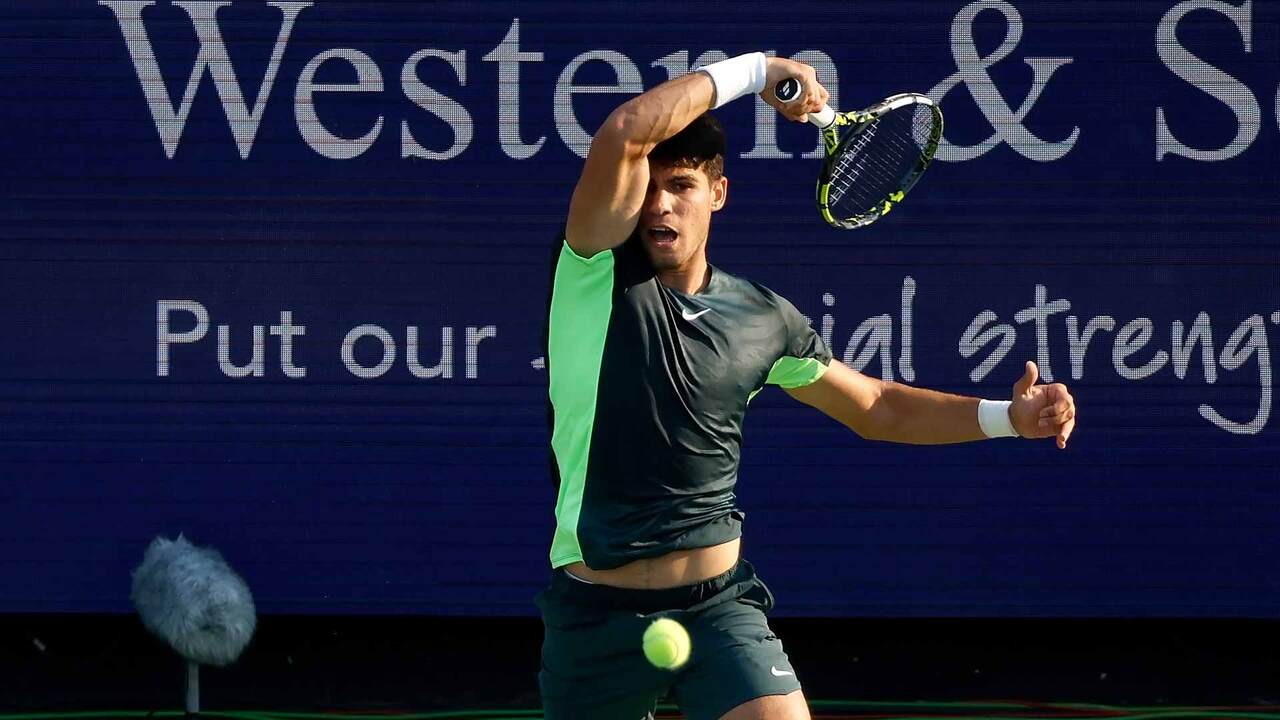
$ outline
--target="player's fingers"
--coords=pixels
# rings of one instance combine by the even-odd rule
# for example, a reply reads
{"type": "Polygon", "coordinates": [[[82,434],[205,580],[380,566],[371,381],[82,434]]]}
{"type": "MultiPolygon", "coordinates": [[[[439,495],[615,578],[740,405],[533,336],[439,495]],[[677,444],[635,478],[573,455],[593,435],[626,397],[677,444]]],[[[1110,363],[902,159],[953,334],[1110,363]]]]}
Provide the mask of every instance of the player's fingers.
{"type": "Polygon", "coordinates": [[[1059,415],[1067,411],[1073,405],[1068,400],[1062,399],[1048,405],[1039,412],[1039,417],[1043,418],[1055,415],[1059,415]]]}
{"type": "Polygon", "coordinates": [[[805,112],[815,112],[821,109],[821,93],[823,89],[816,79],[816,73],[811,66],[804,65],[798,78],[801,84],[803,96],[803,102],[797,103],[805,112]]]}
{"type": "Polygon", "coordinates": [[[1039,421],[1040,427],[1057,427],[1063,425],[1074,417],[1074,411],[1069,409],[1062,413],[1048,418],[1043,418],[1039,421]]]}
{"type": "Polygon", "coordinates": [[[788,107],[783,115],[788,119],[795,122],[807,122],[808,114],[810,111],[807,102],[798,102],[788,107]]]}
{"type": "Polygon", "coordinates": [[[1041,410],[1041,416],[1046,415],[1051,412],[1056,413],[1061,412],[1063,408],[1067,407],[1074,406],[1074,399],[1063,385],[1059,384],[1042,386],[1046,398],[1050,401],[1050,404],[1041,410]]]}
{"type": "Polygon", "coordinates": [[[814,92],[811,98],[811,112],[818,112],[827,102],[827,94],[824,88],[819,84],[815,84],[814,92]]]}
{"type": "Polygon", "coordinates": [[[1051,402],[1041,409],[1038,416],[1041,418],[1049,417],[1065,411],[1066,407],[1066,403],[1061,401],[1057,402],[1051,402]]]}
{"type": "Polygon", "coordinates": [[[807,105],[797,109],[800,111],[794,119],[801,123],[808,121],[809,112],[817,112],[807,105]]]}
{"type": "Polygon", "coordinates": [[[790,104],[782,104],[777,107],[779,111],[785,118],[794,122],[807,122],[807,112],[803,103],[794,102],[790,104]]]}
{"type": "Polygon", "coordinates": [[[1065,449],[1066,444],[1075,427],[1075,419],[1072,418],[1064,425],[1058,434],[1057,439],[1057,444],[1060,449],[1065,449]]]}
{"type": "Polygon", "coordinates": [[[805,89],[803,78],[799,78],[801,82],[801,96],[790,102],[784,102],[777,97],[774,89],[770,88],[762,95],[768,104],[775,108],[784,117],[794,122],[807,122],[808,102],[804,95],[805,89]]]}
{"type": "Polygon", "coordinates": [[[788,104],[782,105],[779,109],[786,118],[795,122],[807,122],[808,113],[812,111],[808,88],[802,84],[802,94],[799,99],[788,104]]]}

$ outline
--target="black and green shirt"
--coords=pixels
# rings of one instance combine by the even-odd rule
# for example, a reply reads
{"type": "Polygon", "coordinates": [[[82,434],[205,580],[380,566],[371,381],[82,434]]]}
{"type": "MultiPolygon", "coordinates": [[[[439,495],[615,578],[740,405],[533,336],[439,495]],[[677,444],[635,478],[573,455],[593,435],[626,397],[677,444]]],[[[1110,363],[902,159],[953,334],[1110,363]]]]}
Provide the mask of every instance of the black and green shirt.
{"type": "Polygon", "coordinates": [[[550,554],[552,568],[583,560],[592,569],[611,569],[641,558],[659,556],[675,550],[716,545],[740,536],[743,515],[735,501],[743,419],[749,400],[768,383],[791,389],[812,383],[823,375],[832,356],[825,344],[791,303],[763,286],[712,268],[709,283],[701,293],[690,295],[661,285],[640,239],[634,238],[620,246],[583,259],[562,240],[554,266],[548,324],[547,351],[552,417],[553,473],[558,473],[557,524],[550,554]]]}

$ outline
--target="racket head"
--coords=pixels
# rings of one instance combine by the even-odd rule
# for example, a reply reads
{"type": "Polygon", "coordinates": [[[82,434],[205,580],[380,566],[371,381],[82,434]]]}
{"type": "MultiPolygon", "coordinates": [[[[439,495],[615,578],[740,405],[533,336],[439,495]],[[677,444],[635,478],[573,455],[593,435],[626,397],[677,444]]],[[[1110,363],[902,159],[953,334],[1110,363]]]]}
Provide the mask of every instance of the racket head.
{"type": "Polygon", "coordinates": [[[835,121],[821,132],[826,154],[817,184],[816,199],[820,213],[830,225],[843,229],[854,229],[867,226],[883,217],[910,191],[933,159],[943,131],[942,113],[937,104],[926,96],[914,93],[904,93],[891,96],[863,110],[837,114],[835,121]]]}

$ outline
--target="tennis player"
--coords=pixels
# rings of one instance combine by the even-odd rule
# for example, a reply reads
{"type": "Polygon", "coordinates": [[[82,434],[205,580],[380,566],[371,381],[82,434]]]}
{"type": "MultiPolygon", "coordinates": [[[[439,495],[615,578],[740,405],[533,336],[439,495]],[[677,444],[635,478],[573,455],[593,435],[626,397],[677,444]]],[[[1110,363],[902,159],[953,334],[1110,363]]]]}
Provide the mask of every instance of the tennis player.
{"type": "Polygon", "coordinates": [[[1036,385],[1037,368],[1029,361],[1010,401],[991,401],[936,392],[870,378],[840,363],[789,301],[761,285],[709,265],[705,254],[711,216],[726,204],[729,183],[724,174],[725,136],[709,110],[756,92],[788,119],[802,122],[829,98],[810,66],[753,52],[675,78],[618,106],[596,134],[571,201],[565,232],[557,245],[548,321],[547,353],[552,417],[552,470],[558,482],[551,583],[537,598],[545,628],[539,679],[546,717],[552,720],[639,720],[652,717],[658,699],[670,693],[690,720],[806,720],[810,717],[796,672],[765,618],[774,598],[739,552],[743,514],[734,502],[744,414],[752,395],[771,383],[869,439],[916,444],[956,443],[994,437],[1049,438],[1063,449],[1075,425],[1075,404],[1065,385],[1036,385]],[[689,662],[677,671],[656,669],[642,655],[641,637],[650,621],[669,616],[689,629],[693,650],[689,662]],[[803,84],[802,98],[785,106],[766,90],[788,76],[803,84]]]}

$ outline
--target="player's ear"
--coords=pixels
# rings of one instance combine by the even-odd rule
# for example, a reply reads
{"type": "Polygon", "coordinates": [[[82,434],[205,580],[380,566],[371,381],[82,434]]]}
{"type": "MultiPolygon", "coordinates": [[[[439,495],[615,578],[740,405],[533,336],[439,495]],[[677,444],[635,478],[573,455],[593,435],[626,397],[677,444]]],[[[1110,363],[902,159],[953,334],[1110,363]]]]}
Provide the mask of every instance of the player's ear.
{"type": "Polygon", "coordinates": [[[711,208],[713,212],[721,209],[725,204],[727,197],[728,179],[722,176],[711,183],[711,189],[712,197],[711,208]]]}

